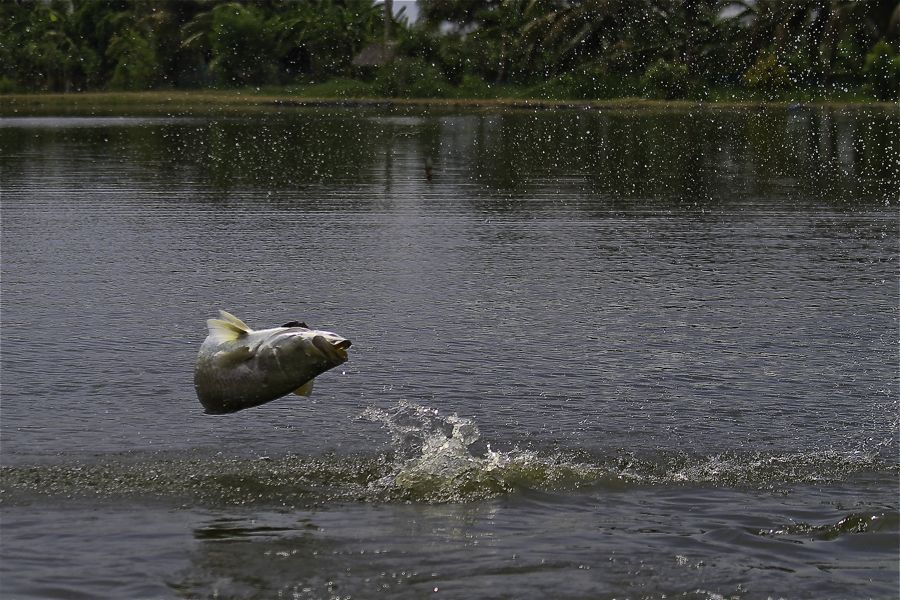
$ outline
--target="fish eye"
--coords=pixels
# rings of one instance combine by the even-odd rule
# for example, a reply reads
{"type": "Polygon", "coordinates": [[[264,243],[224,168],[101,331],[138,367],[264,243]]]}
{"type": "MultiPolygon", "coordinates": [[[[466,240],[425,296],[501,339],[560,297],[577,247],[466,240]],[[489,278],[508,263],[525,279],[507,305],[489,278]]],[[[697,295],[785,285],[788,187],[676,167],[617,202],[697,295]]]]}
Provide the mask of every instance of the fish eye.
{"type": "Polygon", "coordinates": [[[304,328],[309,329],[309,328],[305,322],[295,321],[290,321],[290,322],[283,324],[282,327],[300,327],[304,328]]]}

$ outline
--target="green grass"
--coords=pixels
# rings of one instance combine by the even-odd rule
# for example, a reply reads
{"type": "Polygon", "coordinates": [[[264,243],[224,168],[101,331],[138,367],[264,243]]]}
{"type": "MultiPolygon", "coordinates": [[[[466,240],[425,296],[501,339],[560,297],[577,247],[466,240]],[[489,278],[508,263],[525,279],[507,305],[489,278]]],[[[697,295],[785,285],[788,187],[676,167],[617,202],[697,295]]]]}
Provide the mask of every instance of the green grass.
{"type": "Polygon", "coordinates": [[[350,79],[333,79],[326,82],[236,89],[160,90],[141,92],[112,92],[0,94],[0,115],[80,114],[112,115],[121,114],[188,114],[276,110],[291,105],[329,105],[418,107],[515,108],[541,107],[545,108],[588,107],[620,109],[680,110],[702,105],[724,108],[736,108],[752,106],[784,106],[795,103],[806,103],[844,107],[880,107],[890,110],[900,109],[897,102],[876,102],[859,90],[842,91],[798,90],[773,100],[741,88],[709,88],[684,100],[659,100],[640,97],[633,84],[614,90],[624,96],[599,99],[573,99],[563,82],[552,81],[536,86],[491,85],[478,80],[464,80],[460,86],[448,87],[441,98],[386,98],[377,94],[373,83],[350,79]]]}
{"type": "Polygon", "coordinates": [[[339,99],[347,99],[370,98],[375,96],[374,86],[370,83],[358,80],[346,78],[336,78],[325,82],[294,85],[280,87],[270,86],[259,88],[258,94],[266,96],[279,96],[286,95],[301,98],[311,98],[324,99],[328,98],[339,99]]]}

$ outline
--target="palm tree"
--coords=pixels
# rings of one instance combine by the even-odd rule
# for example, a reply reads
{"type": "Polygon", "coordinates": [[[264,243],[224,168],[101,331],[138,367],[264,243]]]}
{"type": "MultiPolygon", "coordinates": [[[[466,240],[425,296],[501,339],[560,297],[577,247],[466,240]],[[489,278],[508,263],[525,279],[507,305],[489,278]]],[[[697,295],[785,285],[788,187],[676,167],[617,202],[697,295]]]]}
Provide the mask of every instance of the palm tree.
{"type": "Polygon", "coordinates": [[[527,24],[522,33],[530,41],[532,47],[540,48],[551,70],[563,70],[584,61],[600,62],[618,71],[641,69],[654,59],[663,58],[692,66],[717,37],[717,0],[583,0],[579,2],[560,2],[527,24]]]}
{"type": "Polygon", "coordinates": [[[8,39],[13,66],[11,70],[29,87],[55,91],[71,91],[81,69],[82,49],[69,30],[67,9],[72,8],[41,3],[31,5],[13,5],[5,8],[10,12],[4,25],[3,38],[8,39]]]}
{"type": "Polygon", "coordinates": [[[866,2],[852,2],[845,0],[722,0],[721,5],[731,10],[729,20],[737,24],[752,52],[757,55],[772,50],[780,61],[793,62],[794,76],[820,83],[828,83],[832,76],[838,49],[842,44],[854,47],[857,54],[856,60],[861,65],[864,52],[877,41],[889,34],[892,14],[900,10],[896,0],[874,0],[866,2]]]}

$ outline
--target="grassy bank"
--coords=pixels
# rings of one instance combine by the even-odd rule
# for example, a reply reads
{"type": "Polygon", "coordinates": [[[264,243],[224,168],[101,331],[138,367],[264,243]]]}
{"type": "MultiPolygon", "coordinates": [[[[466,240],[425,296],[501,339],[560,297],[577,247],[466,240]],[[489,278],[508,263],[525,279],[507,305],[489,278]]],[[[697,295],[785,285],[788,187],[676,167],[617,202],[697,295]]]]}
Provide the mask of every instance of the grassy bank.
{"type": "Polygon", "coordinates": [[[861,108],[876,108],[886,110],[900,110],[900,103],[854,98],[816,98],[773,101],[754,98],[719,96],[711,100],[663,100],[634,97],[597,100],[571,100],[527,95],[525,90],[503,87],[488,97],[386,98],[366,94],[369,90],[355,81],[277,88],[251,88],[228,90],[177,90],[134,92],[111,92],[10,94],[0,95],[0,116],[66,115],[191,114],[222,112],[270,111],[293,107],[428,108],[435,109],[508,109],[512,110],[569,109],[646,110],[687,110],[699,107],[728,109],[749,108],[784,108],[800,104],[844,109],[861,108]]]}

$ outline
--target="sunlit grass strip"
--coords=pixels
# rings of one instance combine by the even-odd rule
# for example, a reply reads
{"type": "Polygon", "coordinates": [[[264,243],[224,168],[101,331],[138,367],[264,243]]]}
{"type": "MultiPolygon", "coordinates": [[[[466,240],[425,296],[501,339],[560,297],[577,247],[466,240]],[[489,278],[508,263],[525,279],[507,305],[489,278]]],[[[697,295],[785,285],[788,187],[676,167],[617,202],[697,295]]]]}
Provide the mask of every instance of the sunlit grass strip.
{"type": "MultiPolygon", "coordinates": [[[[249,110],[269,110],[288,107],[334,107],[389,108],[417,107],[485,109],[492,108],[538,110],[545,109],[618,109],[647,110],[688,110],[701,107],[731,109],[791,107],[799,103],[790,101],[733,100],[723,99],[714,101],[682,100],[661,100],[632,97],[600,100],[567,100],[532,98],[516,96],[491,98],[389,98],[359,95],[367,89],[359,86],[348,92],[347,85],[316,84],[283,88],[256,88],[232,90],[180,90],[128,92],[45,93],[0,95],[0,116],[54,114],[129,114],[135,112],[177,114],[212,111],[237,112],[249,110]]],[[[852,100],[811,100],[803,104],[836,108],[877,108],[900,111],[898,103],[852,100]]]]}

